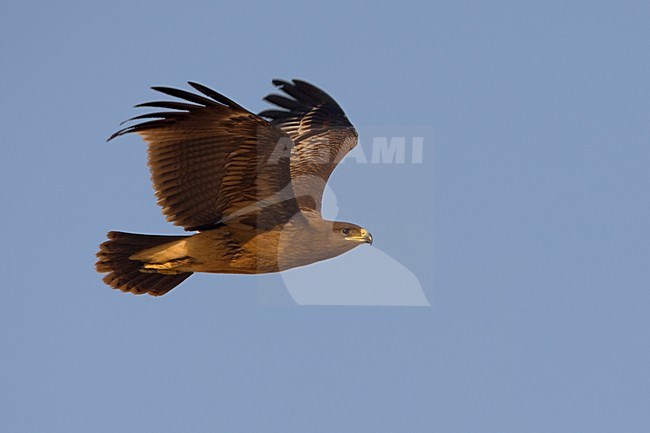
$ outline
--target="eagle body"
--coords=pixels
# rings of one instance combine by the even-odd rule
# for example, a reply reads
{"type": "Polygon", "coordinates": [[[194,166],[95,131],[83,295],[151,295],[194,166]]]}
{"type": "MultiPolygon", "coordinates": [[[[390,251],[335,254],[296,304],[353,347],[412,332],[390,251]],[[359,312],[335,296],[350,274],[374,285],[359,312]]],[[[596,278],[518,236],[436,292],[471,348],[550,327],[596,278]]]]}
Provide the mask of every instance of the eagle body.
{"type": "Polygon", "coordinates": [[[108,139],[132,132],[140,134],[148,144],[149,164],[158,201],[169,221],[196,234],[183,236],[164,236],[109,232],[107,241],[101,244],[96,269],[107,274],[103,280],[113,288],[137,294],[163,295],[195,272],[249,274],[277,272],[335,257],[363,243],[373,243],[369,231],[351,223],[323,220],[320,211],[324,187],[331,173],[344,155],[356,145],[357,134],[336,102],[322,90],[300,80],[289,82],[273,80],[289,96],[269,95],[265,99],[281,108],[253,114],[226,97],[200,84],[190,83],[200,94],[164,87],[153,89],[188,102],[164,101],[140,104],[144,107],[168,108],[175,111],[150,113],[129,120],[147,120],[120,130],[108,139]]]}
{"type": "Polygon", "coordinates": [[[190,272],[248,274],[271,273],[311,264],[323,260],[335,257],[353,248],[355,244],[349,243],[343,244],[340,249],[318,248],[322,245],[329,245],[330,241],[325,231],[321,231],[300,223],[288,224],[280,229],[260,232],[251,237],[249,230],[224,225],[220,227],[139,251],[128,258],[141,262],[144,269],[165,274],[176,274],[190,272]]]}

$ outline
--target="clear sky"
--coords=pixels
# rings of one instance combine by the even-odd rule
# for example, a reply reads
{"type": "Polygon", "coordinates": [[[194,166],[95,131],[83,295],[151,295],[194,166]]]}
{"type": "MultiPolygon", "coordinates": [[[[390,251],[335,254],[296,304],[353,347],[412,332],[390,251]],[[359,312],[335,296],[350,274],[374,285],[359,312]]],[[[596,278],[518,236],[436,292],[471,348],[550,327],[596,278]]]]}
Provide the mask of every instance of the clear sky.
{"type": "Polygon", "coordinates": [[[58,432],[507,433],[646,433],[650,424],[650,51],[650,5],[644,1],[351,3],[127,2],[3,2],[0,6],[1,223],[0,262],[0,430],[13,433],[58,432]],[[306,78],[336,97],[360,132],[367,163],[351,158],[334,173],[327,205],[338,207],[338,217],[368,227],[376,242],[309,271],[335,296],[348,294],[345,283],[371,294],[415,284],[430,306],[323,306],[314,296],[302,302],[290,293],[303,287],[304,275],[289,281],[277,276],[195,275],[163,298],[138,297],[110,290],[93,269],[95,251],[108,230],[171,234],[183,231],[165,222],[155,202],[146,165],[145,146],[136,135],[105,143],[123,119],[140,114],[130,106],[157,98],[149,85],[183,86],[188,79],[210,85],[255,112],[267,107],[261,98],[272,90],[271,78],[306,78]],[[403,164],[371,163],[374,137],[406,137],[407,153],[403,164]],[[423,137],[422,163],[410,162],[412,138],[423,137]],[[328,279],[341,270],[352,277],[328,279]]]}

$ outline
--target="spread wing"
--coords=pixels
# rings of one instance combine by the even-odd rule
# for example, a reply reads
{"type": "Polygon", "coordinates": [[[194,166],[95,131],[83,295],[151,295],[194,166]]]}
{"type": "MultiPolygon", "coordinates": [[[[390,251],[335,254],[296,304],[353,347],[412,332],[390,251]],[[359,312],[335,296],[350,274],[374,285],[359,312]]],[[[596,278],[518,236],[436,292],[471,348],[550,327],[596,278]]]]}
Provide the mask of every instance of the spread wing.
{"type": "Polygon", "coordinates": [[[209,229],[233,219],[265,230],[285,222],[300,211],[291,185],[290,162],[290,150],[293,144],[286,133],[222,95],[200,84],[189,83],[199,94],[166,87],[153,87],[157,91],[184,100],[183,102],[163,101],[140,104],[135,107],[153,107],[173,110],[136,116],[128,121],[144,119],[145,122],[129,126],[112,135],[109,139],[132,132],[140,134],[148,144],[148,161],[158,202],[168,220],[188,231],[209,229]]]}
{"type": "Polygon", "coordinates": [[[273,79],[273,83],[288,96],[273,94],[269,95],[264,99],[280,108],[267,110],[258,115],[270,119],[272,124],[278,126],[290,136],[295,144],[291,153],[291,174],[293,186],[300,208],[320,212],[323,192],[328,179],[338,163],[357,143],[357,133],[338,104],[327,93],[312,85],[300,80],[295,79],[290,82],[273,79]]]}

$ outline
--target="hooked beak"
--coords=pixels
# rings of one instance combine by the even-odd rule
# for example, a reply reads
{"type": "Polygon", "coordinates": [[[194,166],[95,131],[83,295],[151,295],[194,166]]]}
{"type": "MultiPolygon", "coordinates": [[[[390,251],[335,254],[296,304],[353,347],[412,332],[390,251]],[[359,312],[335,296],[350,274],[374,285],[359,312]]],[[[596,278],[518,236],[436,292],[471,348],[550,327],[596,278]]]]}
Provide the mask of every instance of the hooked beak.
{"type": "Polygon", "coordinates": [[[372,245],[373,241],[372,235],[366,230],[361,228],[359,236],[351,236],[344,238],[347,240],[353,241],[361,243],[367,243],[371,245],[372,245]]]}

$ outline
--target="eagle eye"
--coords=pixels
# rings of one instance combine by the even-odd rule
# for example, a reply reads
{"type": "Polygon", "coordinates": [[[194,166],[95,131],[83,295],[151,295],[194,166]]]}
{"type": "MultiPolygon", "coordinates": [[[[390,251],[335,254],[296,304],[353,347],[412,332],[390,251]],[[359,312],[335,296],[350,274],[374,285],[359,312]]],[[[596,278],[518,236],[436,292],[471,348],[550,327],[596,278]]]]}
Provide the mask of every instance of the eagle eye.
{"type": "Polygon", "coordinates": [[[341,229],[341,232],[344,236],[348,236],[350,233],[350,229],[346,227],[346,228],[341,229]]]}

